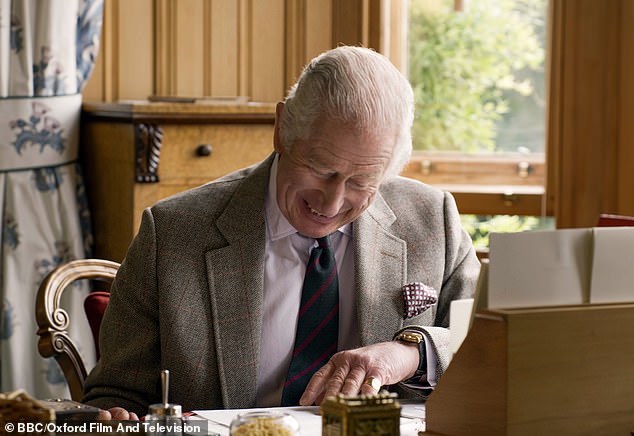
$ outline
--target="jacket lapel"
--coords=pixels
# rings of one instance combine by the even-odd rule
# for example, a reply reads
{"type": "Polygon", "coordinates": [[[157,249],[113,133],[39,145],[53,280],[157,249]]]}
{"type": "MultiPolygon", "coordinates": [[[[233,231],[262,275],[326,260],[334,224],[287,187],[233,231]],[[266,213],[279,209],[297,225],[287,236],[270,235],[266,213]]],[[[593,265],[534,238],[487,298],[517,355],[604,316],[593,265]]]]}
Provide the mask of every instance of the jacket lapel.
{"type": "Polygon", "coordinates": [[[355,267],[355,288],[361,345],[364,346],[373,343],[391,340],[393,335],[403,324],[403,302],[400,288],[406,282],[407,272],[407,249],[405,241],[392,234],[388,229],[397,218],[379,194],[366,212],[355,221],[353,227],[355,267]]]}
{"type": "Polygon", "coordinates": [[[208,251],[206,255],[207,270],[211,303],[214,335],[223,403],[224,408],[236,408],[253,407],[256,401],[257,372],[259,359],[262,313],[265,237],[264,204],[272,158],[268,158],[244,179],[221,216],[217,220],[218,228],[228,242],[226,246],[208,251]]]}

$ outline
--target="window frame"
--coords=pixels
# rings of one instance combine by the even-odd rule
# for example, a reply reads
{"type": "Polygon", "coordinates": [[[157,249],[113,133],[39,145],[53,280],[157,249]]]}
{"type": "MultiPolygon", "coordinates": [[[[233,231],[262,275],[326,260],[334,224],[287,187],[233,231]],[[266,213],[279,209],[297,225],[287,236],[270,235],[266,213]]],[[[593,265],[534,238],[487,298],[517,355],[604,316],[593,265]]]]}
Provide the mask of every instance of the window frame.
{"type": "MultiPolygon", "coordinates": [[[[513,153],[470,154],[455,152],[440,152],[414,151],[411,160],[400,175],[421,181],[452,193],[461,214],[498,215],[553,216],[552,201],[548,202],[548,180],[553,177],[552,169],[547,166],[548,157],[551,153],[549,137],[550,114],[547,106],[544,116],[547,134],[544,140],[544,153],[527,154],[513,153]]],[[[551,61],[555,47],[554,42],[558,41],[557,28],[553,26],[553,1],[549,0],[547,8],[547,23],[545,73],[546,100],[552,102],[556,97],[552,93],[559,90],[550,87],[552,79],[551,61]]],[[[390,27],[391,38],[404,38],[404,46],[407,47],[407,32],[402,29],[390,27]]],[[[456,10],[460,11],[464,7],[463,2],[456,0],[456,10]]],[[[408,6],[399,11],[407,18],[408,6]]],[[[401,63],[401,70],[406,72],[406,61],[401,63]]],[[[407,48],[403,57],[407,59],[407,48]]]]}
{"type": "Polygon", "coordinates": [[[539,216],[543,214],[546,189],[546,165],[543,154],[522,155],[513,153],[476,155],[448,152],[425,152],[415,151],[401,175],[421,181],[452,193],[462,214],[493,215],[528,215],[539,216]]]}

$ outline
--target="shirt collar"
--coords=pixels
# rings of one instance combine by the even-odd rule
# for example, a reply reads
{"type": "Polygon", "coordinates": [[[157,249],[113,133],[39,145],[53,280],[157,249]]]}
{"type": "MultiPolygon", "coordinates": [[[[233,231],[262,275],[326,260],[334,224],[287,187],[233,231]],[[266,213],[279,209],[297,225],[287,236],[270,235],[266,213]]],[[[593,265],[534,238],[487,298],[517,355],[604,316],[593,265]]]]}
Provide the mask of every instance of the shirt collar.
{"type": "MultiPolygon", "coordinates": [[[[268,190],[267,196],[265,200],[265,215],[269,241],[273,241],[298,233],[296,229],[290,224],[279,208],[277,201],[277,174],[279,155],[277,152],[270,170],[268,190]]],[[[352,236],[352,223],[348,223],[337,230],[350,237],[352,236]]]]}

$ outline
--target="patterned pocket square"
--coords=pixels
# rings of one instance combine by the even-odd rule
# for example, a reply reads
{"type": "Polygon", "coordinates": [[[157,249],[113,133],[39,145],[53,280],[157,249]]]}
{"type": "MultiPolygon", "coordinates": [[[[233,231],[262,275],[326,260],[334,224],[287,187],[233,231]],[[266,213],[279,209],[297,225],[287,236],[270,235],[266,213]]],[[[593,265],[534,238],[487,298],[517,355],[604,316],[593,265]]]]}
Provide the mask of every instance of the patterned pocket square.
{"type": "Polygon", "coordinates": [[[402,287],[402,292],[404,300],[404,305],[405,309],[404,318],[411,318],[420,314],[428,309],[437,303],[438,295],[435,289],[420,282],[415,282],[413,283],[407,284],[402,287]]]}

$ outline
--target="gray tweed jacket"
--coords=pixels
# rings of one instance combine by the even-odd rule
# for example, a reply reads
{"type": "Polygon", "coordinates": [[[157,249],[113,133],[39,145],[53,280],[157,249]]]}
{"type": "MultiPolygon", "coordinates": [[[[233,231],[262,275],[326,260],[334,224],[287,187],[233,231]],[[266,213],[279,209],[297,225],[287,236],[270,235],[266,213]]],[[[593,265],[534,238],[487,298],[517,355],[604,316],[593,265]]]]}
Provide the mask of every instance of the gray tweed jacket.
{"type": "MultiPolygon", "coordinates": [[[[160,369],[169,368],[171,381],[170,400],[183,406],[184,410],[255,407],[262,313],[265,234],[264,205],[272,156],[262,163],[236,172],[202,186],[161,201],[144,212],[139,232],[132,244],[115,280],[101,330],[101,358],[85,383],[85,402],[103,408],[119,406],[145,415],[149,404],[160,402],[160,369]]],[[[423,326],[439,357],[439,373],[443,372],[448,362],[448,321],[450,300],[472,296],[480,267],[469,238],[461,227],[455,203],[451,195],[413,180],[396,178],[383,184],[374,202],[353,224],[356,305],[362,345],[391,340],[395,332],[409,324],[423,326]],[[419,280],[440,290],[438,306],[405,321],[401,285],[419,280]]]]}

